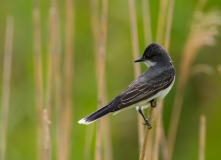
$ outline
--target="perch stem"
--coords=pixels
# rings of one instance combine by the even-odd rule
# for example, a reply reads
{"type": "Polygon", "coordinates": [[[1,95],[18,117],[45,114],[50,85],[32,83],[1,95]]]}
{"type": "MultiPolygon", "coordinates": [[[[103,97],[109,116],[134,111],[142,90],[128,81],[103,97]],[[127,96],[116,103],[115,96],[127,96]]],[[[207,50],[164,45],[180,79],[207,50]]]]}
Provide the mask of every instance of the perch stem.
{"type": "MultiPolygon", "coordinates": [[[[146,149],[147,145],[148,138],[150,130],[148,126],[147,125],[145,132],[143,143],[142,149],[139,160],[144,160],[145,156],[146,149]]],[[[148,121],[150,125],[152,124],[153,110],[155,108],[151,107],[150,106],[148,121]]],[[[156,101],[155,99],[154,101],[156,101]]]]}

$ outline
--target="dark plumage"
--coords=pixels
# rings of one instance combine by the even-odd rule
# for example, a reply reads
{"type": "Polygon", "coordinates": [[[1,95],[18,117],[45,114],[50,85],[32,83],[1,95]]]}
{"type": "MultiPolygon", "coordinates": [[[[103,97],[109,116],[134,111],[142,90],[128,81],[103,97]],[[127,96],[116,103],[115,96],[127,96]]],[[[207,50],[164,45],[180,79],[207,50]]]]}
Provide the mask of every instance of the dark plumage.
{"type": "Polygon", "coordinates": [[[150,68],[142,74],[129,85],[121,94],[116,97],[109,103],[105,106],[91,114],[79,121],[79,123],[88,124],[112,112],[120,111],[120,110],[130,106],[134,106],[134,107],[138,106],[140,108],[155,98],[159,101],[168,93],[172,86],[174,82],[175,76],[175,69],[171,63],[171,59],[165,49],[160,45],[156,43],[151,43],[145,50],[143,56],[134,62],[144,62],[150,68]]]}

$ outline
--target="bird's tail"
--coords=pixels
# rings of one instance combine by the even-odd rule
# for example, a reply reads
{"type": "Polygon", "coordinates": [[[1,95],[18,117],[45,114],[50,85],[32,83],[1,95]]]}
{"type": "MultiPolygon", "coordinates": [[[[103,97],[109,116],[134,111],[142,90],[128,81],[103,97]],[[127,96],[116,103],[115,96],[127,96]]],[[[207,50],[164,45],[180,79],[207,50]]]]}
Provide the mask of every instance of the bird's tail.
{"type": "Polygon", "coordinates": [[[87,125],[93,122],[106,115],[110,113],[110,104],[109,104],[105,106],[92,113],[84,118],[78,121],[79,124],[85,124],[87,125]]]}

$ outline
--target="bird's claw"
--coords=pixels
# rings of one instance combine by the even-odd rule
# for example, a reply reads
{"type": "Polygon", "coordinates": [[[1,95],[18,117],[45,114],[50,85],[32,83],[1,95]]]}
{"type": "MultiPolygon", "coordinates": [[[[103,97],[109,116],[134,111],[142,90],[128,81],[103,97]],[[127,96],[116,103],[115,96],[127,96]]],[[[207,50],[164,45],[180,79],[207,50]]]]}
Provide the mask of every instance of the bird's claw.
{"type": "Polygon", "coordinates": [[[149,129],[152,129],[152,125],[151,125],[148,123],[149,124],[145,123],[141,123],[144,125],[148,125],[149,129]]]}
{"type": "MultiPolygon", "coordinates": [[[[152,128],[152,125],[148,123],[148,119],[146,119],[146,122],[141,124],[149,126],[149,130],[150,129],[152,128]]],[[[152,120],[153,122],[153,117],[152,120]]]]}

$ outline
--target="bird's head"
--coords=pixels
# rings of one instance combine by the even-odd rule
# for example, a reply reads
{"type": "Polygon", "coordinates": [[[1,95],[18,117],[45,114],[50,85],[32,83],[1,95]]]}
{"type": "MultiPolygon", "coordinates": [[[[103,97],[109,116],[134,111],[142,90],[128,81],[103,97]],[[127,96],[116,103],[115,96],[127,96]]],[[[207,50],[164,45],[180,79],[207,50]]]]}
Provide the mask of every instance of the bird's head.
{"type": "Polygon", "coordinates": [[[163,65],[170,64],[172,61],[166,50],[159,44],[157,43],[153,43],[149,45],[145,50],[142,56],[143,57],[141,57],[134,61],[135,62],[143,62],[149,67],[157,65],[155,64],[161,65],[159,64],[163,65]]]}

